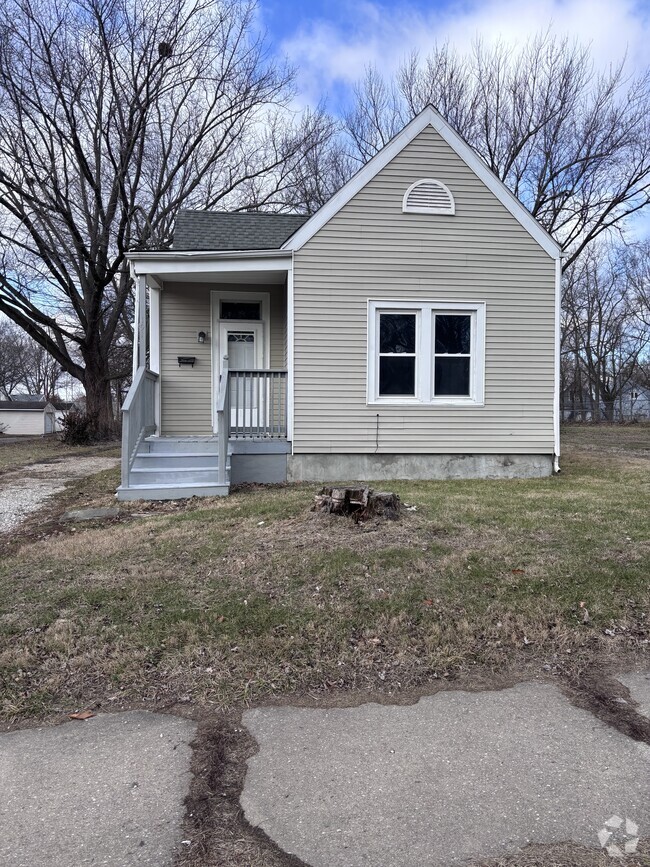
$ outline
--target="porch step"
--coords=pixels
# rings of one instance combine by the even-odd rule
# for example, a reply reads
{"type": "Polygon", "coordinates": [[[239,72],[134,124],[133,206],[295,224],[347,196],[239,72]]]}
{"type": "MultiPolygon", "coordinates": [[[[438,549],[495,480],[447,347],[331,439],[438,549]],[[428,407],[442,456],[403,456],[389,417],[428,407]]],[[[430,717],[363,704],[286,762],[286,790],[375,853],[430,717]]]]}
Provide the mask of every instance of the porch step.
{"type": "Polygon", "coordinates": [[[192,468],[216,467],[218,459],[218,451],[177,452],[154,451],[138,453],[133,464],[133,469],[162,470],[168,470],[192,468]]]}
{"type": "Polygon", "coordinates": [[[131,471],[131,487],[141,485],[189,485],[210,483],[217,484],[219,480],[218,467],[215,462],[210,465],[182,467],[163,467],[155,464],[143,467],[133,467],[131,471]]]}
{"type": "Polygon", "coordinates": [[[177,453],[186,454],[190,453],[209,454],[217,455],[218,451],[218,440],[216,436],[195,437],[191,436],[179,437],[158,437],[152,436],[145,439],[144,444],[143,453],[170,454],[177,453]]]}
{"type": "Polygon", "coordinates": [[[128,488],[118,487],[117,492],[117,499],[121,501],[148,500],[172,500],[188,498],[195,496],[228,496],[230,485],[222,485],[209,483],[196,483],[183,485],[175,484],[143,484],[133,485],[128,488]]]}

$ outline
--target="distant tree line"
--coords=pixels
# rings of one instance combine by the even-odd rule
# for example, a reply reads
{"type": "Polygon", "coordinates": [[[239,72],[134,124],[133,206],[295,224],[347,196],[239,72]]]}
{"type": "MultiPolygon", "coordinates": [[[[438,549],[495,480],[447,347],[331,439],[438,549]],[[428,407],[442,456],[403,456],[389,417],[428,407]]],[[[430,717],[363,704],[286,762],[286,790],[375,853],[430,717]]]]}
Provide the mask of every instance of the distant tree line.
{"type": "Polygon", "coordinates": [[[48,399],[57,397],[63,374],[62,369],[52,357],[41,345],[29,338],[25,332],[9,320],[0,321],[0,399],[8,400],[15,399],[22,395],[41,395],[48,399]]]}
{"type": "Polygon", "coordinates": [[[612,244],[597,244],[583,252],[564,274],[562,312],[561,401],[564,420],[597,421],[633,420],[636,416],[650,418],[650,245],[646,242],[634,245],[612,244]]]}

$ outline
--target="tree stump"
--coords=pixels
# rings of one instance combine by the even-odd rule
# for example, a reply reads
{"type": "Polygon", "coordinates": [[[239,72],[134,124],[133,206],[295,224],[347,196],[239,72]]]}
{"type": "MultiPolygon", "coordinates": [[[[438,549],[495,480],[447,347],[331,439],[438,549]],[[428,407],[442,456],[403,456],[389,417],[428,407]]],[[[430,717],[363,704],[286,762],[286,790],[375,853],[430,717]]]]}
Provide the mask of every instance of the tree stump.
{"type": "Polygon", "coordinates": [[[340,488],[324,487],[316,497],[312,511],[323,512],[330,514],[349,516],[353,518],[356,522],[375,517],[382,517],[391,520],[395,520],[399,518],[401,507],[399,496],[391,492],[382,492],[367,488],[356,488],[346,487],[340,488]]]}

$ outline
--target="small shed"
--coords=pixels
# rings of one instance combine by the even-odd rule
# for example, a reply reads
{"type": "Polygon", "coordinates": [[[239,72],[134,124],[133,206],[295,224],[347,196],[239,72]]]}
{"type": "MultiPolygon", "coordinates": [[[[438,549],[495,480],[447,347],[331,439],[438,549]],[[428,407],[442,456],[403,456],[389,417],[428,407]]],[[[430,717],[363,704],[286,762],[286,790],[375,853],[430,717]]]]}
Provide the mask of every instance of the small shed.
{"type": "Polygon", "coordinates": [[[22,435],[43,435],[55,433],[60,428],[57,417],[57,411],[52,402],[42,399],[38,400],[20,399],[0,401],[0,433],[11,436],[22,435]]]}

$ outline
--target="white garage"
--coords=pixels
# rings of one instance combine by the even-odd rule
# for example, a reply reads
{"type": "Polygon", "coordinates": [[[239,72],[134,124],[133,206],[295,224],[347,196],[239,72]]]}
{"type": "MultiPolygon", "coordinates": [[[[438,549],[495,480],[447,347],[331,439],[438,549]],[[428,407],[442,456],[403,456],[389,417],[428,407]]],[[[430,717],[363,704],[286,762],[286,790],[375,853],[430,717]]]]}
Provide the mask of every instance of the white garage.
{"type": "Polygon", "coordinates": [[[0,434],[12,436],[23,435],[42,435],[54,433],[59,428],[56,408],[51,402],[43,400],[37,401],[15,399],[0,401],[0,434]]]}

